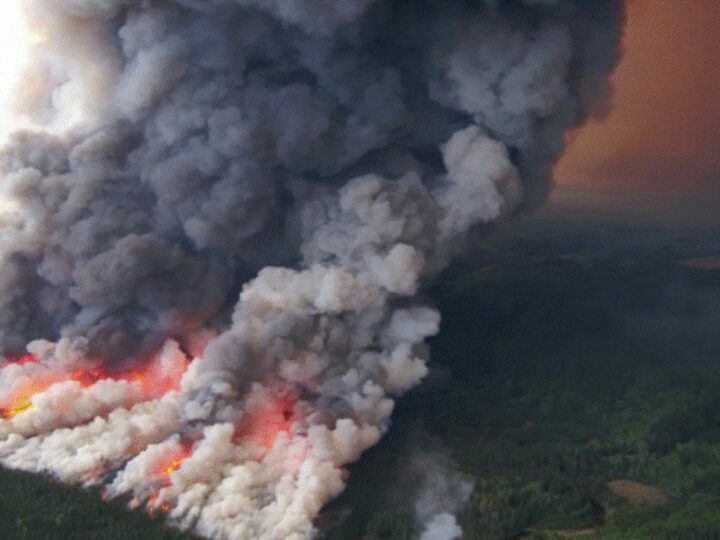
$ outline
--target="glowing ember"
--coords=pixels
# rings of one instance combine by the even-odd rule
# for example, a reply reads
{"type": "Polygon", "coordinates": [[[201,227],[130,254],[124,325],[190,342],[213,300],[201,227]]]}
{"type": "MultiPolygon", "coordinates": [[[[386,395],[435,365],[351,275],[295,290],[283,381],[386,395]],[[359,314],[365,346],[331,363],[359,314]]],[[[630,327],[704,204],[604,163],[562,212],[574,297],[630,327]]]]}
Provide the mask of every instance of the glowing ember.
{"type": "Polygon", "coordinates": [[[169,476],[172,473],[179,468],[183,461],[182,459],[174,459],[165,469],[164,474],[169,476]]]}
{"type": "MultiPolygon", "coordinates": [[[[167,513],[172,509],[172,505],[168,502],[160,502],[160,497],[158,494],[154,494],[149,497],[146,507],[148,511],[151,516],[155,516],[157,512],[162,512],[167,513]]],[[[135,506],[128,505],[131,509],[136,508],[141,503],[136,499],[131,500],[131,505],[134,501],[135,506]]]]}
{"type": "Polygon", "coordinates": [[[183,462],[192,454],[192,443],[187,443],[182,446],[181,451],[172,455],[168,456],[157,464],[155,476],[161,478],[166,485],[171,484],[170,476],[181,467],[183,462]]]}

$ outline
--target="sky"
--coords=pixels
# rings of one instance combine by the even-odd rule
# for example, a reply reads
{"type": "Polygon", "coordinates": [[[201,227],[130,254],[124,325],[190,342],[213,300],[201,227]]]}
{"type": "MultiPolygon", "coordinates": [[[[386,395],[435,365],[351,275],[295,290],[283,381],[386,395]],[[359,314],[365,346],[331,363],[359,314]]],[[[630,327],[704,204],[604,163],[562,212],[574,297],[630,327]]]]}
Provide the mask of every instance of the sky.
{"type": "Polygon", "coordinates": [[[612,110],[606,120],[590,122],[569,136],[570,144],[555,170],[558,196],[571,192],[599,201],[608,201],[608,195],[685,201],[711,195],[720,201],[720,43],[720,0],[628,0],[623,57],[612,78],[615,90],[612,110]]]}

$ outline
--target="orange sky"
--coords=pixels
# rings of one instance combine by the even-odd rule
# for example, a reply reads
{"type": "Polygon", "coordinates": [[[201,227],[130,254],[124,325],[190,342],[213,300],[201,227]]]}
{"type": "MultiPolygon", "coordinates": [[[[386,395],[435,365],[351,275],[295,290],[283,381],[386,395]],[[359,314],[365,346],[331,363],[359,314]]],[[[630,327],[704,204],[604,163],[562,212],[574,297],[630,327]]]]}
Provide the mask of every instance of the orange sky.
{"type": "Polygon", "coordinates": [[[556,180],[560,187],[589,186],[649,193],[673,193],[701,188],[712,183],[720,184],[720,0],[629,0],[624,42],[624,56],[613,77],[615,92],[612,113],[601,123],[592,121],[575,133],[565,154],[556,168],[556,180]]]}

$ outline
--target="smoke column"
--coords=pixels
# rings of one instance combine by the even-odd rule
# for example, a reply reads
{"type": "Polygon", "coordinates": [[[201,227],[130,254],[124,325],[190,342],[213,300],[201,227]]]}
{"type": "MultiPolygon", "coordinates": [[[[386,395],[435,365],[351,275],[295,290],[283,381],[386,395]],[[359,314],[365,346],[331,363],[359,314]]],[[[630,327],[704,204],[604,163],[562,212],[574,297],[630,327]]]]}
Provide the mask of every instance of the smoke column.
{"type": "Polygon", "coordinates": [[[414,507],[416,519],[419,523],[422,531],[419,536],[419,540],[453,540],[462,536],[462,530],[457,522],[456,514],[464,507],[472,493],[474,485],[454,470],[453,466],[446,453],[439,450],[429,450],[425,447],[410,458],[410,471],[406,473],[414,484],[417,492],[414,507]]]}
{"type": "Polygon", "coordinates": [[[607,76],[617,61],[623,6],[614,1],[529,0],[487,1],[299,0],[25,0],[23,4],[33,36],[5,117],[14,119],[0,154],[5,211],[0,226],[0,347],[6,358],[0,373],[0,462],[8,467],[47,473],[66,483],[103,486],[108,497],[125,496],[134,504],[165,513],[170,524],[215,539],[300,539],[314,536],[313,518],[345,485],[344,467],[376,443],[388,428],[395,399],[420,382],[428,371],[426,338],[438,332],[440,317],[419,295],[423,282],[443,269],[472,233],[540,204],[549,190],[551,166],[562,150],[564,130],[608,109],[607,76]]]}

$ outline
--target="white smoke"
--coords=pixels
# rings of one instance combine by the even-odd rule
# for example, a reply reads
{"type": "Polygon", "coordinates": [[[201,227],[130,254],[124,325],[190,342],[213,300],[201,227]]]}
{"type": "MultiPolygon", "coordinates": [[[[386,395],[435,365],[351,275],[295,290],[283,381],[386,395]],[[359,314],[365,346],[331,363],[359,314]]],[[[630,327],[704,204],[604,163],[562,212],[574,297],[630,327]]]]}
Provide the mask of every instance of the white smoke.
{"type": "Polygon", "coordinates": [[[420,452],[413,456],[410,474],[418,478],[417,488],[418,492],[415,502],[415,516],[421,527],[420,540],[456,540],[462,537],[462,531],[456,516],[466,504],[473,490],[473,484],[453,469],[452,463],[445,453],[436,450],[420,452]]]}
{"type": "MultiPolygon", "coordinates": [[[[539,203],[549,189],[551,164],[561,150],[565,130],[606,105],[606,76],[616,63],[622,10],[615,1],[404,2],[392,0],[26,0],[27,13],[42,39],[33,45],[15,106],[32,128],[12,134],[0,156],[5,175],[0,192],[17,207],[0,223],[0,345],[10,359],[0,373],[0,460],[5,466],[48,473],[65,482],[103,486],[108,497],[130,495],[134,504],[165,512],[171,524],[219,540],[308,538],[316,533],[312,522],[325,503],[343,490],[347,466],[388,430],[395,399],[419,383],[428,372],[425,339],[439,331],[440,315],[416,296],[426,278],[442,270],[474,230],[539,203]]],[[[456,538],[455,506],[440,506],[424,521],[423,539],[456,538]]]]}

